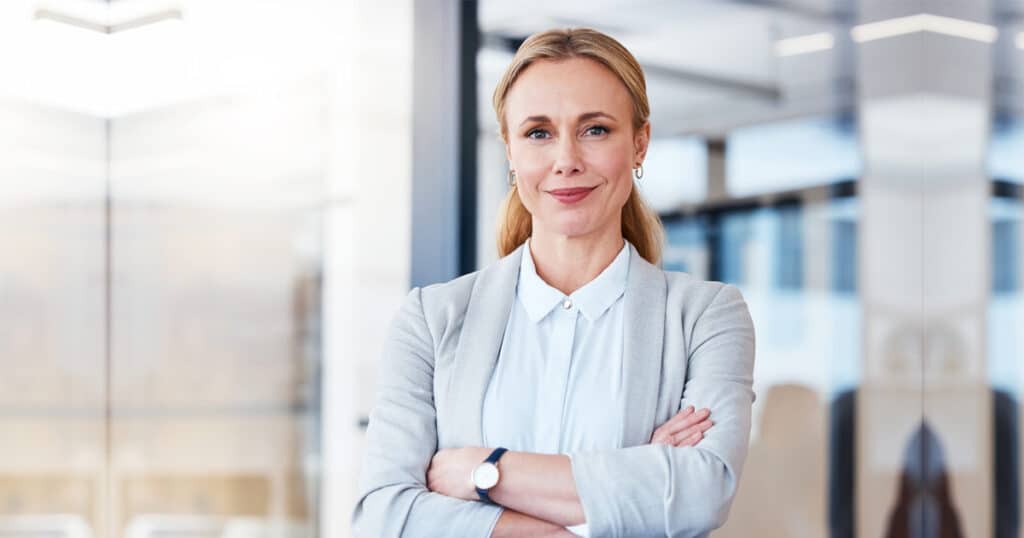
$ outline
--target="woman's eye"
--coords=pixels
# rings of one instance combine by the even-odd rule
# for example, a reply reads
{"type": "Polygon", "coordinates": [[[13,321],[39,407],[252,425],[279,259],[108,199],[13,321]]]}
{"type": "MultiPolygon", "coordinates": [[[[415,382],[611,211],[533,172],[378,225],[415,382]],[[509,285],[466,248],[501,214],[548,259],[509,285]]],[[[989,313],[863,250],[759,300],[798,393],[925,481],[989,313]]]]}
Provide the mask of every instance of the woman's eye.
{"type": "Polygon", "coordinates": [[[599,126],[593,126],[588,128],[585,132],[588,135],[594,136],[598,136],[603,135],[608,133],[608,129],[603,126],[597,125],[599,126]]]}
{"type": "Polygon", "coordinates": [[[528,132],[526,136],[530,139],[534,139],[537,140],[541,139],[545,139],[549,137],[549,133],[545,130],[541,129],[533,129],[528,132]]]}

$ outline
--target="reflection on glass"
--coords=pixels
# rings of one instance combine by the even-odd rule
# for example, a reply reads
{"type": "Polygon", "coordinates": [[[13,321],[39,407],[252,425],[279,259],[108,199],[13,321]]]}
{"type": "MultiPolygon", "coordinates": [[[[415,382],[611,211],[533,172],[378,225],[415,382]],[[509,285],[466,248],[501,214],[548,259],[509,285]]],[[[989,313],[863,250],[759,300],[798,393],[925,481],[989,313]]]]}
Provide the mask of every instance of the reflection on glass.
{"type": "Polygon", "coordinates": [[[0,100],[0,225],[0,440],[0,536],[104,536],[106,460],[105,421],[105,271],[103,121],[16,101],[0,100]]]}
{"type": "Polygon", "coordinates": [[[857,200],[851,196],[818,200],[809,195],[768,206],[743,206],[706,210],[693,215],[664,217],[667,240],[665,269],[688,271],[698,277],[738,284],[748,302],[758,330],[755,381],[754,427],[744,477],[728,521],[715,536],[827,536],[831,527],[852,529],[853,483],[852,465],[854,420],[851,395],[859,380],[861,306],[855,292],[857,200]],[[765,499],[771,498],[773,510],[764,510],[765,499]]]}
{"type": "Polygon", "coordinates": [[[731,133],[727,140],[727,165],[728,189],[733,196],[748,196],[804,188],[830,182],[860,177],[863,169],[855,122],[849,114],[833,117],[805,118],[740,128],[731,133]]]}
{"type": "Polygon", "coordinates": [[[1024,151],[1020,151],[1024,144],[1024,122],[1017,118],[1003,115],[998,115],[993,122],[993,130],[989,144],[988,159],[987,164],[990,176],[1002,181],[1020,184],[1024,182],[1024,151]]]}
{"type": "Polygon", "coordinates": [[[10,102],[0,108],[0,305],[0,439],[0,536],[152,538],[158,536],[315,537],[319,521],[321,244],[323,80],[315,78],[269,95],[198,101],[107,121],[10,102]]]}
{"type": "Polygon", "coordinates": [[[995,536],[1017,536],[1020,529],[1021,498],[1020,493],[1020,402],[1022,379],[1019,364],[1023,351],[1020,329],[1024,324],[1024,297],[1021,293],[1021,230],[1024,213],[1024,202],[1020,197],[1020,188],[1002,181],[996,181],[998,195],[989,202],[992,265],[991,295],[988,307],[988,377],[993,396],[994,451],[993,456],[993,496],[995,536]]]}
{"type": "Polygon", "coordinates": [[[114,524],[128,536],[188,535],[313,537],[317,518],[319,342],[321,249],[320,244],[320,113],[324,87],[315,80],[282,90],[274,97],[259,96],[183,104],[114,120],[111,130],[112,250],[110,513],[114,524]],[[144,143],[139,133],[152,133],[144,143]]]}

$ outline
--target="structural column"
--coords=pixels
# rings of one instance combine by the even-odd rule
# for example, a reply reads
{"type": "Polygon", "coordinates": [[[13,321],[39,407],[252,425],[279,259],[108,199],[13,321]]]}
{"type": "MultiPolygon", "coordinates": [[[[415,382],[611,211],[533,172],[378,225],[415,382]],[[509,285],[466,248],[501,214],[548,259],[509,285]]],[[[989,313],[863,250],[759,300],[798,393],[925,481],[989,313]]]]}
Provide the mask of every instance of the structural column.
{"type": "MultiPolygon", "coordinates": [[[[909,517],[912,525],[932,526],[932,508],[954,511],[964,536],[992,536],[991,405],[986,380],[985,315],[989,289],[988,180],[984,164],[990,112],[991,45],[981,40],[927,30],[882,37],[861,34],[857,48],[858,110],[866,170],[860,186],[859,286],[864,314],[862,382],[857,400],[857,536],[882,536],[909,517]],[[906,475],[924,478],[926,491],[900,488],[906,475]],[[915,501],[938,492],[932,486],[949,492],[949,505],[943,505],[941,496],[927,498],[928,510],[915,501]]],[[[925,13],[968,21],[987,22],[990,5],[984,3],[860,1],[860,24],[925,13]]]]}

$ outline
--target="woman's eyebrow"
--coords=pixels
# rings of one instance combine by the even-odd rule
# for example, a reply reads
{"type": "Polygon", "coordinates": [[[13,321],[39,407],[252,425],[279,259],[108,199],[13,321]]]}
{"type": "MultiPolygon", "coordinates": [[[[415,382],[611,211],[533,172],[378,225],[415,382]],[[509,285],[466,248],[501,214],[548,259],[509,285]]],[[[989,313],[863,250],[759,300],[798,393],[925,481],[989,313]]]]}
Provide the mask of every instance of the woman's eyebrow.
{"type": "Polygon", "coordinates": [[[522,121],[519,125],[520,127],[530,122],[536,122],[543,123],[550,122],[550,117],[543,115],[536,115],[534,116],[529,116],[522,121]]]}
{"type": "MultiPolygon", "coordinates": [[[[614,122],[617,121],[615,117],[607,113],[599,111],[595,111],[591,112],[587,112],[579,115],[578,120],[581,122],[602,117],[609,119],[614,122]]],[[[529,122],[549,123],[551,121],[549,117],[545,115],[535,115],[533,116],[529,116],[520,123],[520,127],[529,122]]]]}
{"type": "Polygon", "coordinates": [[[580,122],[603,117],[608,119],[614,122],[617,121],[615,117],[609,114],[598,111],[593,112],[589,112],[581,114],[578,118],[580,122]]]}

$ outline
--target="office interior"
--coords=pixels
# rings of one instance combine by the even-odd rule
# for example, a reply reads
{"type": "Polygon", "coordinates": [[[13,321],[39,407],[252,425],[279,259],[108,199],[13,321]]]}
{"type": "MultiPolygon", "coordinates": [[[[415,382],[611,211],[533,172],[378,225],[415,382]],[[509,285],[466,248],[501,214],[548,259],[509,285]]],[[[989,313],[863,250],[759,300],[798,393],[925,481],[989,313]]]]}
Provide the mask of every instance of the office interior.
{"type": "Polygon", "coordinates": [[[1024,251],[1024,0],[563,0],[260,0],[4,0],[0,10],[0,535],[79,538],[221,537],[351,537],[350,522],[383,338],[407,290],[472,272],[494,261],[497,209],[508,188],[505,154],[491,107],[490,94],[517,47],[530,33],[554,27],[592,27],[613,35],[636,55],[647,75],[653,138],[639,189],[667,229],[663,268],[737,285],[748,302],[757,332],[754,422],[746,468],[728,520],[714,537],[1021,536],[1021,409],[1024,384],[1024,251]]]}

